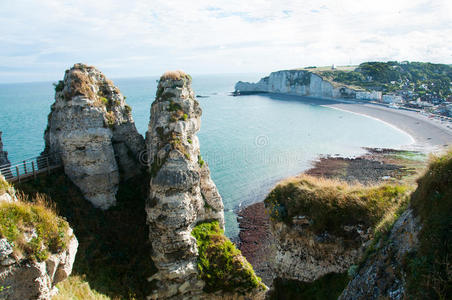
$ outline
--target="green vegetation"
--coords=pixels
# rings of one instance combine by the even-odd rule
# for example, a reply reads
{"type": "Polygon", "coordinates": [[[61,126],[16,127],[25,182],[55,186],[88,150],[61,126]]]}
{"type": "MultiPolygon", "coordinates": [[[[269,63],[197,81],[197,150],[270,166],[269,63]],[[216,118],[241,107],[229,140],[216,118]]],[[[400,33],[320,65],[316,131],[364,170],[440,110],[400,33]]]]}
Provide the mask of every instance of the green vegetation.
{"type": "Polygon", "coordinates": [[[265,200],[265,204],[270,213],[271,218],[291,225],[293,217],[304,216],[311,220],[310,227],[316,233],[327,232],[347,237],[347,232],[341,227],[345,225],[353,225],[362,224],[368,227],[377,227],[386,214],[393,215],[397,208],[405,202],[408,189],[406,186],[384,184],[372,186],[365,186],[358,184],[350,185],[344,182],[336,180],[316,178],[308,175],[304,175],[289,179],[277,185],[270,193],[265,200]]]}
{"type": "Polygon", "coordinates": [[[63,91],[64,87],[64,83],[61,79],[60,81],[57,82],[59,83],[53,83],[53,84],[55,91],[55,92],[59,92],[63,91]]]}
{"type": "Polygon", "coordinates": [[[342,274],[330,273],[312,282],[308,283],[292,280],[286,280],[278,278],[274,279],[273,288],[269,298],[272,300],[285,299],[298,299],[321,300],[336,300],[339,296],[350,280],[346,273],[342,274]]]}
{"type": "Polygon", "coordinates": [[[107,98],[103,97],[100,97],[99,100],[106,106],[107,106],[109,102],[107,98]]]}
{"type": "Polygon", "coordinates": [[[412,195],[411,200],[411,204],[416,214],[420,217],[422,224],[422,228],[419,234],[420,245],[418,250],[407,255],[404,264],[408,275],[407,278],[408,294],[410,299],[450,299],[452,296],[452,226],[452,149],[446,155],[432,158],[430,165],[426,173],[418,181],[418,188],[412,195]]]}
{"type": "Polygon", "coordinates": [[[175,101],[170,100],[169,106],[168,107],[168,111],[173,112],[175,112],[179,110],[182,110],[181,106],[180,105],[180,104],[173,102],[175,101]]]}
{"type": "Polygon", "coordinates": [[[91,288],[89,284],[86,280],[85,276],[74,275],[61,282],[56,285],[59,291],[58,294],[53,297],[52,296],[52,300],[65,300],[69,299],[74,300],[110,300],[111,298],[105,295],[99,293],[95,290],[91,288]]]}
{"type": "Polygon", "coordinates": [[[220,227],[217,221],[209,223],[203,223],[198,225],[193,229],[192,234],[196,239],[199,255],[198,263],[199,277],[206,282],[204,290],[211,293],[217,291],[245,293],[254,289],[260,288],[264,288],[260,278],[255,275],[252,267],[241,254],[241,253],[229,239],[224,236],[224,232],[220,227]]]}
{"type": "Polygon", "coordinates": [[[125,107],[125,111],[129,114],[132,112],[132,108],[128,105],[126,103],[125,107]]]}
{"type": "Polygon", "coordinates": [[[2,194],[7,191],[11,188],[10,184],[5,180],[3,176],[0,176],[0,194],[2,194]]]}
{"type": "Polygon", "coordinates": [[[106,122],[109,128],[112,129],[113,129],[114,126],[116,122],[116,118],[114,114],[114,113],[115,112],[109,111],[105,114],[106,120],[106,122]]]}
{"type": "Polygon", "coordinates": [[[149,177],[143,174],[124,182],[120,183],[117,195],[117,205],[106,211],[94,208],[91,203],[85,200],[79,190],[67,177],[61,170],[50,175],[39,175],[36,181],[29,181],[16,185],[16,189],[20,189],[28,195],[33,195],[37,192],[46,194],[55,204],[57,211],[66,218],[72,228],[79,242],[79,246],[71,277],[68,282],[61,283],[64,287],[64,299],[104,299],[97,294],[103,294],[113,299],[144,299],[151,294],[152,285],[146,280],[155,273],[156,269],[149,256],[152,251],[151,246],[148,242],[148,227],[146,220],[145,204],[147,197],[147,186],[149,182],[149,177]],[[84,293],[95,296],[83,297],[84,293]],[[77,296],[79,292],[83,294],[77,296]]]}
{"type": "Polygon", "coordinates": [[[417,92],[420,96],[424,96],[428,93],[441,97],[447,97],[451,95],[450,84],[452,80],[452,67],[444,64],[439,64],[416,62],[411,62],[401,63],[393,61],[387,62],[366,62],[361,64],[353,71],[343,71],[339,70],[321,71],[316,72],[327,79],[336,82],[368,89],[380,90],[386,92],[391,92],[403,89],[408,89],[417,92]]]}
{"type": "Polygon", "coordinates": [[[203,160],[201,155],[198,155],[198,163],[201,168],[202,168],[205,162],[203,161],[205,160],[203,160]]]}
{"type": "Polygon", "coordinates": [[[67,233],[69,228],[67,222],[57,216],[54,210],[50,206],[43,195],[36,194],[33,201],[29,201],[28,197],[18,193],[19,202],[8,203],[4,202],[0,203],[0,237],[6,238],[13,247],[16,256],[29,258],[33,260],[40,261],[46,260],[51,253],[56,253],[65,249],[70,238],[67,233]]]}

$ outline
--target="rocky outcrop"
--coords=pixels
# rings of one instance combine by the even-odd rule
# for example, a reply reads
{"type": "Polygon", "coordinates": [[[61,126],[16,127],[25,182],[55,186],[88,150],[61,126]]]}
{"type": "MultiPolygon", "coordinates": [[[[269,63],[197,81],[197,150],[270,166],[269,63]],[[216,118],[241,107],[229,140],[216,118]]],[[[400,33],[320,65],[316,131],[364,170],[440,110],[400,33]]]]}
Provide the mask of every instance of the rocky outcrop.
{"type": "Polygon", "coordinates": [[[237,94],[264,93],[280,93],[293,95],[306,96],[325,98],[356,98],[356,91],[353,90],[344,86],[336,86],[324,79],[320,76],[311,72],[304,70],[284,70],[282,71],[272,72],[268,77],[264,77],[258,83],[251,83],[239,81],[235,86],[235,90],[237,94]]]}
{"type": "Polygon", "coordinates": [[[200,222],[210,220],[217,220],[224,227],[223,206],[221,198],[210,176],[207,164],[203,162],[200,154],[199,141],[196,135],[200,128],[201,109],[190,86],[191,78],[183,73],[176,72],[163,75],[159,81],[156,99],[151,106],[151,117],[146,138],[146,143],[150,160],[150,167],[151,177],[149,202],[146,207],[150,229],[150,237],[153,247],[153,260],[159,271],[151,279],[156,280],[158,288],[150,299],[162,299],[174,297],[192,297],[201,295],[204,284],[198,277],[196,240],[191,234],[193,227],[200,222]]]}
{"type": "Polygon", "coordinates": [[[294,219],[294,225],[289,226],[283,222],[273,222],[271,228],[272,234],[277,238],[276,246],[277,252],[273,264],[273,268],[276,277],[301,281],[304,282],[312,282],[329,273],[341,273],[345,272],[358,260],[364,249],[366,243],[370,238],[370,234],[365,230],[357,226],[347,226],[347,230],[351,232],[355,239],[351,241],[325,232],[321,234],[315,234],[309,227],[309,218],[305,216],[300,216],[294,219]]]}
{"type": "Polygon", "coordinates": [[[4,176],[0,173],[0,203],[3,202],[7,202],[9,203],[17,201],[16,192],[14,188],[6,181],[4,176]]]}
{"type": "Polygon", "coordinates": [[[353,300],[358,299],[405,299],[406,284],[403,263],[406,254],[413,251],[418,247],[419,241],[417,237],[421,227],[419,218],[414,216],[412,209],[407,209],[395,223],[389,235],[388,239],[380,239],[375,246],[375,251],[366,261],[343,292],[339,299],[349,299],[353,300]]]}
{"type": "Polygon", "coordinates": [[[120,180],[129,178],[139,173],[141,168],[138,158],[145,147],[143,138],[137,131],[131,113],[131,109],[125,102],[125,97],[120,93],[119,89],[96,68],[82,64],[75,64],[72,68],[66,71],[64,79],[55,86],[55,102],[51,107],[51,111],[48,117],[48,124],[45,134],[46,147],[44,153],[54,153],[61,158],[65,172],[72,181],[80,188],[84,195],[94,206],[105,209],[114,205],[116,201],[115,196],[120,180]]]}
{"type": "MultiPolygon", "coordinates": [[[[21,225],[16,227],[6,223],[11,229],[15,231],[15,235],[7,238],[16,238],[12,243],[6,238],[0,238],[0,299],[14,300],[33,299],[50,299],[58,290],[55,286],[71,274],[78,246],[78,242],[72,230],[64,220],[60,219],[50,210],[44,212],[43,207],[33,207],[34,216],[27,214],[27,210],[22,202],[17,199],[14,188],[10,187],[6,192],[11,200],[1,206],[0,211],[4,215],[11,216],[16,219],[10,221],[21,225]],[[35,226],[41,222],[51,222],[58,223],[59,237],[66,244],[54,252],[46,244],[41,241],[48,232],[47,228],[35,226]],[[43,253],[45,252],[49,254],[38,258],[44,258],[39,260],[28,251],[33,251],[43,253]],[[27,250],[22,249],[20,245],[27,244],[27,250]],[[25,219],[20,219],[19,214],[23,214],[25,219]],[[38,248],[29,246],[34,243],[38,248]],[[20,211],[20,213],[13,212],[20,211]]],[[[0,199],[0,204],[5,200],[0,199]]]]}
{"type": "Polygon", "coordinates": [[[2,133],[0,130],[0,166],[7,165],[11,164],[10,163],[10,161],[8,159],[8,154],[7,152],[3,150],[2,133]]]}
{"type": "MultiPolygon", "coordinates": [[[[204,291],[205,283],[200,277],[197,265],[198,257],[197,241],[192,234],[194,227],[200,223],[217,221],[220,227],[224,228],[223,203],[217,189],[210,177],[209,167],[201,158],[198,138],[196,134],[200,128],[201,109],[191,88],[191,77],[183,72],[167,72],[160,78],[156,98],[151,107],[151,117],[146,139],[150,163],[150,197],[146,206],[147,218],[150,228],[150,238],[153,248],[152,258],[159,271],[148,280],[155,282],[157,288],[149,298],[154,299],[219,299],[234,298],[234,295],[222,293],[208,294],[204,291]]],[[[266,289],[259,290],[261,299],[266,289]]]]}
{"type": "Polygon", "coordinates": [[[72,236],[66,249],[60,253],[52,254],[49,258],[44,261],[40,262],[27,259],[17,259],[13,253],[13,249],[6,239],[0,239],[0,299],[16,300],[31,299],[49,299],[58,292],[56,284],[67,278],[71,273],[77,250],[78,244],[77,240],[70,230],[67,234],[72,236]]]}

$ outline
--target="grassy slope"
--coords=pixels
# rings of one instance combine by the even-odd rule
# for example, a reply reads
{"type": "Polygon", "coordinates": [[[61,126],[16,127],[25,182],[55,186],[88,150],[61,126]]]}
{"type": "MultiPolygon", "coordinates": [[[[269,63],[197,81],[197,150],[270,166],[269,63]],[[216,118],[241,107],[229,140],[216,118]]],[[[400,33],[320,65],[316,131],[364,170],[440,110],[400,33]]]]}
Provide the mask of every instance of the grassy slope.
{"type": "Polygon", "coordinates": [[[38,261],[43,261],[47,259],[51,253],[56,253],[60,252],[66,248],[70,238],[67,234],[69,228],[67,222],[58,216],[55,211],[45,200],[41,195],[37,195],[34,199],[30,200],[26,197],[22,195],[18,195],[18,201],[10,203],[4,202],[0,202],[0,237],[7,239],[9,243],[13,246],[14,254],[17,258],[27,258],[38,261]],[[30,232],[35,232],[36,235],[32,238],[30,232]]]}
{"type": "Polygon", "coordinates": [[[405,202],[408,186],[384,184],[372,186],[365,186],[358,184],[351,185],[342,181],[318,178],[306,175],[302,175],[287,180],[277,185],[270,193],[265,200],[266,207],[269,209],[271,217],[276,220],[283,221],[288,224],[292,224],[292,218],[300,215],[312,220],[311,229],[317,233],[327,232],[346,237],[347,233],[341,226],[363,224],[369,227],[376,227],[385,215],[394,211],[405,202]]]}

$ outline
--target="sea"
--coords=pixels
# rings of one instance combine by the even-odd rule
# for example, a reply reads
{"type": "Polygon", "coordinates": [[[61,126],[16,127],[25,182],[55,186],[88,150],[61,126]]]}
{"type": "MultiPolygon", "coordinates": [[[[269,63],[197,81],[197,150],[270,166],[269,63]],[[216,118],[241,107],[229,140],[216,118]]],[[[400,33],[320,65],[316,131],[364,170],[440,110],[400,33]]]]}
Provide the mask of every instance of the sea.
{"type": "MultiPolygon", "coordinates": [[[[202,156],[210,168],[212,177],[223,199],[225,209],[226,235],[235,239],[239,232],[236,213],[241,207],[263,200],[268,193],[277,182],[289,176],[297,175],[310,167],[319,156],[334,155],[352,157],[365,153],[364,147],[400,148],[413,142],[410,136],[385,123],[372,118],[330,108],[323,105],[326,101],[313,98],[268,94],[234,97],[230,95],[237,81],[257,81],[263,74],[228,74],[224,75],[203,75],[193,76],[192,86],[203,111],[199,136],[202,156]]],[[[54,95],[54,88],[51,82],[34,82],[28,83],[0,84],[0,129],[3,133],[3,143],[12,163],[36,156],[43,150],[44,144],[43,136],[54,95]]],[[[112,79],[127,98],[126,102],[132,107],[132,112],[138,132],[145,135],[150,117],[150,107],[155,97],[158,77],[112,79]]]]}

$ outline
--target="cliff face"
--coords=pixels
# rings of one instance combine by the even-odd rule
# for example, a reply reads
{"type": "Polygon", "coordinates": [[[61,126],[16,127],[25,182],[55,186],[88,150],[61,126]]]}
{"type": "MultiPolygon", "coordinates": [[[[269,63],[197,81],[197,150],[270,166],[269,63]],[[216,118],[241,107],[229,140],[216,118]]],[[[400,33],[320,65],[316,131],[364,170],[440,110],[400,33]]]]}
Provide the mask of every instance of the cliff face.
{"type": "MultiPolygon", "coordinates": [[[[146,139],[150,163],[150,172],[151,176],[149,201],[146,206],[147,218],[150,228],[150,238],[153,248],[152,258],[159,271],[149,279],[156,282],[157,288],[149,298],[154,299],[205,299],[227,299],[226,292],[208,295],[203,288],[207,285],[201,278],[198,267],[200,251],[197,247],[197,241],[191,233],[197,224],[217,221],[219,226],[213,235],[217,243],[232,246],[220,231],[224,226],[223,203],[215,185],[211,179],[208,166],[201,158],[198,138],[196,134],[200,128],[201,109],[190,86],[191,78],[182,71],[165,73],[160,79],[156,99],[152,104],[150,121],[146,139]]],[[[234,268],[248,268],[246,261],[240,254],[234,254],[233,262],[234,268]]],[[[236,278],[230,281],[232,286],[238,283],[244,279],[236,278]]],[[[201,234],[207,241],[201,241],[209,246],[209,237],[201,234]]],[[[266,289],[259,289],[260,294],[266,289]]]]}
{"type": "Polygon", "coordinates": [[[77,240],[71,230],[65,234],[73,236],[69,242],[67,249],[58,253],[52,255],[44,261],[39,262],[27,259],[19,259],[14,256],[12,247],[6,239],[0,239],[0,286],[4,288],[0,293],[0,298],[13,300],[32,299],[50,299],[52,295],[55,295],[58,291],[55,285],[68,277],[71,273],[77,250],[78,244],[77,240]]]}
{"type": "Polygon", "coordinates": [[[342,294],[339,299],[380,299],[384,298],[393,299],[405,299],[406,286],[404,269],[402,265],[407,254],[415,250],[418,246],[418,234],[421,228],[419,219],[414,216],[412,209],[407,209],[394,224],[386,243],[382,238],[376,246],[376,253],[371,258],[367,259],[359,271],[348,285],[342,294]]]}
{"type": "Polygon", "coordinates": [[[0,130],[0,166],[6,165],[11,163],[10,162],[8,159],[8,154],[7,152],[3,150],[2,133],[0,130]]]}
{"type": "Polygon", "coordinates": [[[334,87],[330,82],[315,74],[308,71],[300,70],[285,70],[281,71],[273,72],[267,77],[262,78],[259,82],[255,83],[241,82],[240,80],[235,86],[235,91],[243,94],[250,93],[256,93],[260,92],[269,93],[280,93],[303,96],[307,96],[327,98],[355,98],[355,91],[352,90],[345,87],[334,87]]]}
{"type": "Polygon", "coordinates": [[[151,166],[150,199],[146,207],[150,229],[150,237],[153,247],[153,260],[159,270],[152,278],[157,280],[158,290],[152,295],[152,299],[200,295],[205,284],[198,279],[196,239],[191,235],[192,228],[199,222],[210,220],[217,220],[224,227],[223,206],[221,198],[214,184],[210,178],[209,167],[201,160],[198,137],[196,135],[200,128],[201,109],[190,86],[191,78],[186,74],[175,72],[172,77],[170,73],[162,76],[159,83],[156,100],[152,104],[150,121],[146,139],[151,166]]]}
{"type": "Polygon", "coordinates": [[[80,188],[84,195],[94,206],[105,209],[114,205],[116,201],[115,196],[120,180],[129,178],[137,174],[141,168],[137,158],[140,152],[144,150],[144,139],[137,131],[131,115],[131,109],[125,102],[125,97],[120,93],[119,89],[98,70],[93,67],[80,64],[75,64],[72,68],[66,71],[64,79],[55,86],[55,102],[51,107],[51,111],[48,117],[48,124],[45,134],[46,147],[44,153],[56,153],[61,157],[65,172],[72,181],[80,188]]]}
{"type": "Polygon", "coordinates": [[[380,221],[388,212],[397,208],[405,200],[407,187],[385,184],[370,186],[365,186],[358,184],[351,185],[342,181],[311,177],[305,174],[285,180],[277,185],[270,193],[265,200],[265,206],[270,214],[271,222],[271,230],[277,241],[277,252],[274,263],[274,269],[277,277],[305,282],[312,282],[329,273],[344,273],[357,262],[373,235],[375,228],[380,225],[380,221]]]}
{"type": "Polygon", "coordinates": [[[351,226],[347,228],[356,234],[353,246],[347,244],[344,239],[325,232],[319,235],[312,232],[309,227],[307,218],[295,219],[295,222],[300,222],[296,225],[288,226],[282,222],[273,223],[271,227],[272,233],[276,237],[277,241],[276,245],[277,251],[273,264],[273,269],[277,277],[305,282],[312,282],[329,273],[342,273],[347,271],[350,266],[354,264],[361,254],[364,248],[364,243],[369,240],[370,236],[360,228],[351,226]]]}

